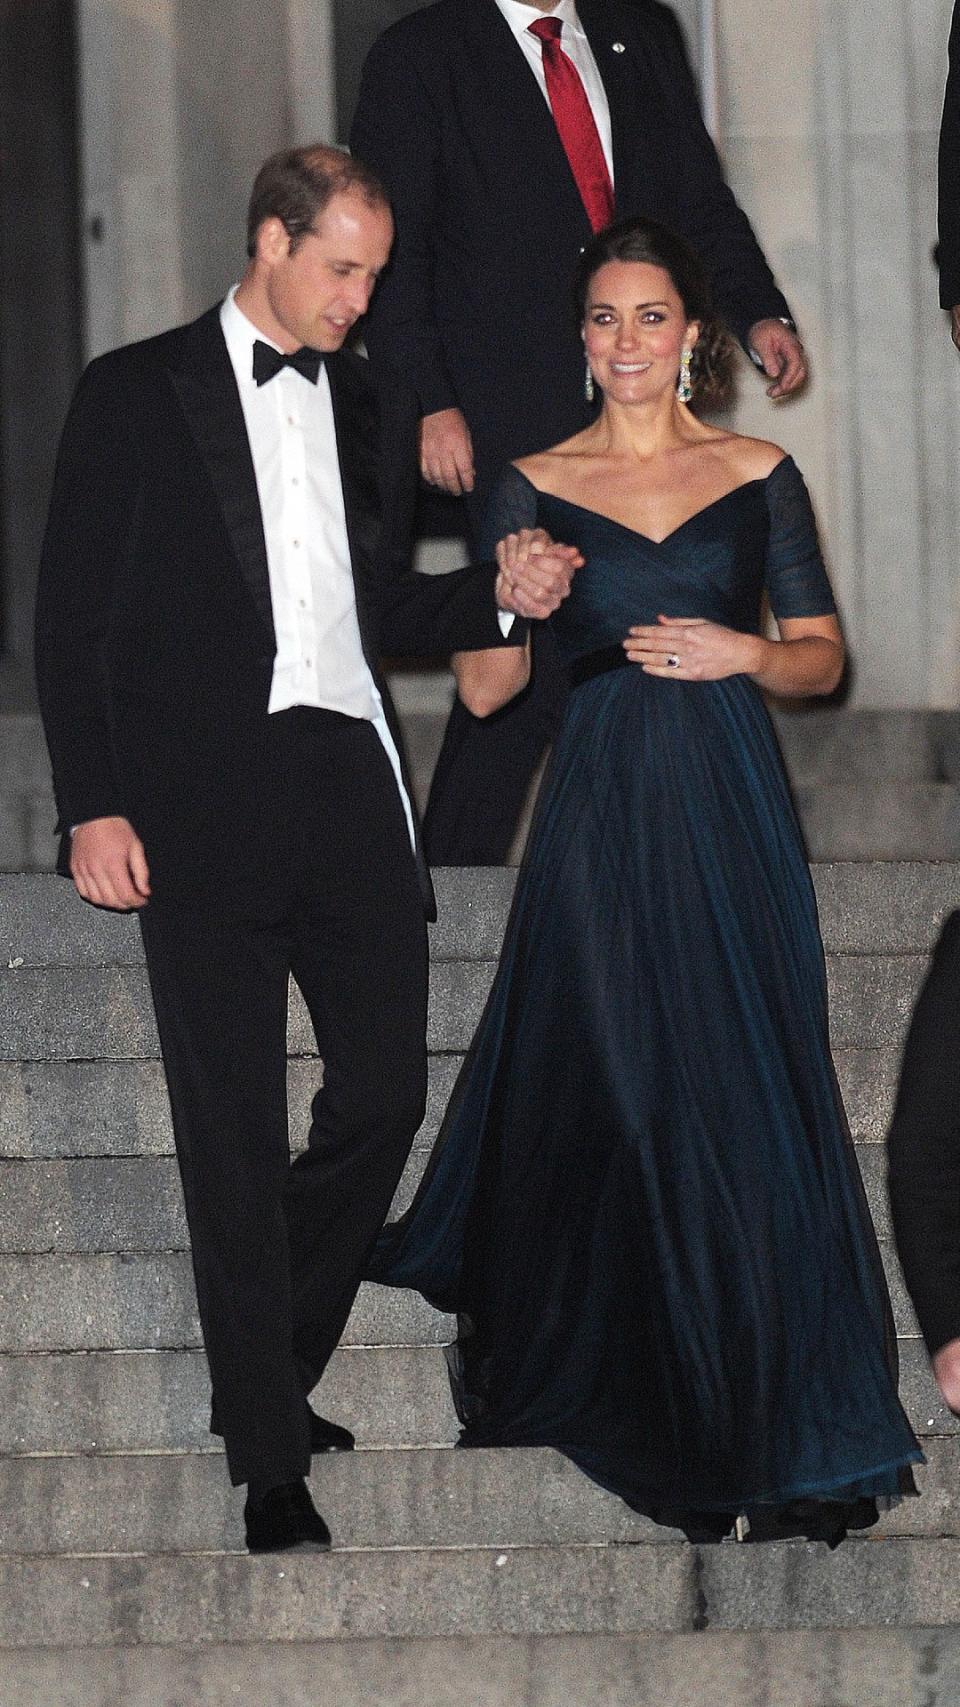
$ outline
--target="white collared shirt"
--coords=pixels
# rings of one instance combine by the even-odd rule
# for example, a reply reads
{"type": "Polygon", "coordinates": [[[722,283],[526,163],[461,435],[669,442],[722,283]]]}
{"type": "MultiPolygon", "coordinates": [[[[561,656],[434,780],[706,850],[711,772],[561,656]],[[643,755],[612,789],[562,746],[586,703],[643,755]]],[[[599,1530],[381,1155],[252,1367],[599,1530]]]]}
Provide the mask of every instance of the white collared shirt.
{"type": "Polygon", "coordinates": [[[329,379],[323,366],[316,385],[288,366],[259,388],[252,375],[254,341],[272,342],[248,320],[234,300],[238,286],[232,287],[221,308],[221,325],[238,387],[253,460],[264,529],[276,647],[268,714],[296,706],[324,708],[373,722],[397,778],[413,843],[413,814],[403,783],[399,756],[384,715],[382,701],[362,650],[329,379]]]}
{"type": "Polygon", "coordinates": [[[575,66],[581,78],[597,128],[612,183],[614,179],[612,132],[608,98],[591,46],[577,14],[575,0],[559,0],[547,13],[517,0],[496,0],[497,6],[512,30],[549,106],[549,98],[543,62],[542,44],[536,36],[530,34],[530,25],[540,17],[555,17],[561,20],[563,27],[560,45],[575,66]]]}

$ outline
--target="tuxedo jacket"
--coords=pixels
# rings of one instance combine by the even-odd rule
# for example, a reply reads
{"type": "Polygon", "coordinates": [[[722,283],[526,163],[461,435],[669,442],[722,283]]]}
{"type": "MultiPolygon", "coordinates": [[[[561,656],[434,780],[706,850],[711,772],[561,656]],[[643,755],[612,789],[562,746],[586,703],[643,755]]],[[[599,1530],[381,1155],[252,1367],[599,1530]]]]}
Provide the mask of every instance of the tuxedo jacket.
{"type": "MultiPolygon", "coordinates": [[[[573,298],[573,279],[580,250],[592,233],[548,104],[495,0],[441,0],[393,24],[377,41],[366,60],[350,146],[386,179],[398,226],[393,259],[374,300],[366,337],[372,357],[394,357],[415,389],[422,414],[458,405],[469,421],[482,480],[513,456],[544,448],[581,427],[590,417],[584,394],[584,362],[573,298]]],[[[605,86],[610,108],[617,216],[648,215],[679,231],[698,249],[712,277],[718,309],[741,340],[759,319],[790,314],[746,217],[736,203],[704,125],[677,21],[669,9],[650,0],[578,0],[578,11],[605,86]]]]}
{"type": "Polygon", "coordinates": [[[954,8],[949,43],[949,69],[944,101],[939,148],[939,243],[940,299],[942,307],[949,309],[960,303],[960,2],[954,8]]]}
{"type": "MultiPolygon", "coordinates": [[[[80,380],[60,446],[40,575],[36,627],[38,685],[58,804],[62,870],[66,870],[69,826],[92,818],[119,814],[130,820],[145,843],[155,895],[215,892],[224,878],[255,882],[258,862],[275,860],[274,788],[267,710],[276,650],[264,532],[252,457],[234,375],[216,307],[191,324],[100,357],[80,380]]],[[[380,665],[380,656],[504,644],[495,611],[492,564],[432,578],[409,570],[411,516],[416,488],[416,403],[403,384],[374,376],[369,363],[347,351],[327,357],[362,646],[399,748],[400,736],[380,665]]],[[[429,910],[429,879],[421,859],[421,875],[429,910]]]]}

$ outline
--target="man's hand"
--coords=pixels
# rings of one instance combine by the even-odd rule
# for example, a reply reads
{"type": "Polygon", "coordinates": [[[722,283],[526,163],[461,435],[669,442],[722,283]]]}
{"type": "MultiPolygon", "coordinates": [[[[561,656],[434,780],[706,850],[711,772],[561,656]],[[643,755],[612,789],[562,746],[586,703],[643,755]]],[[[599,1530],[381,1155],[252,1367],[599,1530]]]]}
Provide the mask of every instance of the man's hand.
{"type": "Polygon", "coordinates": [[[953,341],[959,352],[960,350],[960,305],[956,305],[951,310],[951,332],[953,341]]]}
{"type": "Polygon", "coordinates": [[[760,357],[764,372],[774,383],[768,387],[767,394],[772,400],[794,394],[804,383],[809,375],[803,346],[796,334],[776,318],[767,318],[756,323],[750,330],[747,340],[748,346],[760,357]]]}
{"type": "Polygon", "coordinates": [[[956,1415],[960,1416],[960,1337],[948,1342],[938,1350],[932,1361],[933,1373],[942,1396],[949,1409],[956,1415]]]}
{"type": "Polygon", "coordinates": [[[546,618],[556,610],[569,593],[575,571],[582,566],[584,559],[577,548],[554,543],[544,529],[525,530],[507,536],[499,542],[496,553],[499,570],[496,583],[496,601],[499,609],[533,620],[546,618]]]}
{"type": "Polygon", "coordinates": [[[75,887],[82,898],[95,905],[120,911],[127,911],[143,907],[151,894],[148,867],[144,847],[129,821],[121,817],[105,817],[87,821],[77,826],[72,837],[70,868],[75,887]]]}
{"type": "Polygon", "coordinates": [[[422,476],[430,484],[454,496],[473,491],[475,478],[472,440],[466,420],[461,411],[453,407],[424,416],[420,425],[420,455],[422,476]]]}

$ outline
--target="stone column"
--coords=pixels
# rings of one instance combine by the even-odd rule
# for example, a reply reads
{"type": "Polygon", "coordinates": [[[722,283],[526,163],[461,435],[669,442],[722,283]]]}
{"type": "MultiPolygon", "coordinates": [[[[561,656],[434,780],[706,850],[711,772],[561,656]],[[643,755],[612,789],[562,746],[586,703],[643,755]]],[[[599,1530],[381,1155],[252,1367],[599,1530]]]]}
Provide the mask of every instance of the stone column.
{"type": "Polygon", "coordinates": [[[752,374],[745,373],[736,420],[740,429],[776,439],[797,456],[813,490],[854,659],[853,704],[875,707],[955,707],[960,699],[960,610],[956,566],[960,369],[939,307],[931,250],[936,234],[936,155],[951,0],[766,0],[762,8],[719,0],[721,146],[733,185],[754,222],[806,335],[813,363],[814,382],[802,401],[773,410],[752,374]]]}
{"type": "Polygon", "coordinates": [[[146,335],[185,318],[186,305],[181,242],[180,154],[177,121],[177,0],[77,0],[79,39],[79,115],[84,244],[87,355],[146,335]]]}
{"type": "Polygon", "coordinates": [[[256,166],[273,150],[299,141],[334,139],[334,109],[332,0],[280,0],[266,7],[258,0],[78,0],[80,43],[80,111],[85,249],[87,355],[157,331],[203,311],[238,275],[244,262],[244,216],[256,166]]]}

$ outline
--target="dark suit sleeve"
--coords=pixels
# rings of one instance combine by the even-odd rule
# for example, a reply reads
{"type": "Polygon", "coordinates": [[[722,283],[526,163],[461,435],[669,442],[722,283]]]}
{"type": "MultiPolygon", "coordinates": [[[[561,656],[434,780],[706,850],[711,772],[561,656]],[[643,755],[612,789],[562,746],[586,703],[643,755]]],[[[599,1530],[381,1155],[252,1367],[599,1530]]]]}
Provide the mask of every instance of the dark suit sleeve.
{"type": "Polygon", "coordinates": [[[115,770],[107,659],[117,577],[130,539],[139,482],[135,443],[112,358],[95,361],[82,377],[67,419],[57,459],[48,523],[43,546],[36,611],[36,664],[40,706],[51,757],[60,831],[92,818],[125,814],[115,770]]]}
{"type": "Polygon", "coordinates": [[[896,1244],[905,1279],[930,1356],[949,1341],[960,1336],[960,911],[951,914],[943,929],[911,1021],[888,1144],[890,1200],[896,1244]]]}
{"type": "Polygon", "coordinates": [[[401,62],[393,34],[390,30],[372,47],[364,66],[358,104],[350,136],[351,151],[375,169],[386,184],[395,213],[397,236],[390,265],[379,285],[366,324],[365,337],[372,360],[395,362],[416,395],[421,416],[455,406],[457,401],[445,367],[436,317],[434,286],[434,250],[437,215],[439,137],[438,116],[415,65],[401,62]]]}
{"type": "Polygon", "coordinates": [[[749,221],[726,182],[721,162],[702,118],[699,93],[687,56],[680,25],[667,7],[657,7],[656,25],[651,30],[651,46],[667,110],[679,114],[684,133],[674,162],[680,179],[676,203],[678,227],[702,258],[711,277],[715,302],[721,316],[743,345],[752,326],[764,318],[790,317],[790,308],[779,289],[749,221]]]}
{"type": "Polygon", "coordinates": [[[960,2],[954,8],[949,44],[949,68],[945,94],[939,145],[939,243],[940,299],[942,307],[949,309],[960,303],[960,2]]]}
{"type": "Polygon", "coordinates": [[[383,541],[376,579],[377,624],[380,653],[388,656],[447,655],[453,652],[524,644],[528,623],[516,618],[506,638],[500,629],[495,602],[496,564],[488,562],[439,575],[422,574],[411,569],[414,513],[418,481],[416,455],[417,402],[413,394],[397,375],[382,370],[378,375],[381,403],[381,451],[380,468],[383,541]]]}

